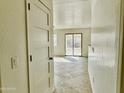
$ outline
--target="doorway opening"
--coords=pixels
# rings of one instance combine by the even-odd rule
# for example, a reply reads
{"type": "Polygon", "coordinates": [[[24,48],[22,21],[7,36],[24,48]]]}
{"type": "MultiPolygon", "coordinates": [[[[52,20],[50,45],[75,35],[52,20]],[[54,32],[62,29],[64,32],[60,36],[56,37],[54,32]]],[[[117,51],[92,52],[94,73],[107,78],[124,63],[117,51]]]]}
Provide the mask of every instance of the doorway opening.
{"type": "Polygon", "coordinates": [[[65,54],[67,56],[82,56],[82,34],[80,33],[68,33],[66,34],[65,35],[65,51],[66,49],[65,54]]]}
{"type": "Polygon", "coordinates": [[[90,15],[91,11],[90,10],[90,3],[88,0],[84,2],[84,0],[53,0],[53,14],[54,36],[53,34],[54,40],[54,78],[55,92],[53,93],[83,93],[81,92],[88,93],[92,93],[92,91],[89,77],[88,70],[88,45],[90,45],[91,41],[91,36],[90,21],[91,16],[90,15]]]}
{"type": "Polygon", "coordinates": [[[86,50],[89,50],[84,46],[88,47],[88,45],[90,42],[90,32],[86,31],[85,32],[77,30],[74,32],[71,30],[54,30],[54,57],[54,81],[55,89],[54,93],[82,93],[83,90],[86,93],[92,93],[92,91],[89,77],[88,70],[88,58],[83,56],[86,50]],[[83,46],[85,48],[83,52],[82,50],[83,46]]]}

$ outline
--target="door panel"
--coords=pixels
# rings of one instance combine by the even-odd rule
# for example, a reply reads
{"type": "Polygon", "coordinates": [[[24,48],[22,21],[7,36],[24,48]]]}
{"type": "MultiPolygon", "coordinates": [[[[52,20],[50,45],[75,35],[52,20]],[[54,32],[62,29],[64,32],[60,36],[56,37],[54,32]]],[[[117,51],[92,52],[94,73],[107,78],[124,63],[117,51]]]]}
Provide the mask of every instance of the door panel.
{"type": "Polygon", "coordinates": [[[66,55],[73,55],[73,35],[69,34],[70,35],[66,35],[66,55]]]}
{"type": "Polygon", "coordinates": [[[49,24],[48,26],[49,17],[48,19],[49,15],[50,15],[48,10],[44,9],[41,8],[43,7],[39,7],[39,6],[34,4],[33,6],[33,4],[29,6],[31,7],[30,13],[31,17],[30,15],[30,20],[32,21],[31,25],[36,28],[42,29],[49,30],[49,24]]]}
{"type": "Polygon", "coordinates": [[[44,5],[48,7],[50,9],[52,9],[52,3],[51,5],[52,1],[53,0],[38,0],[43,3],[44,3],[44,5]]]}
{"type": "Polygon", "coordinates": [[[81,49],[82,45],[81,43],[82,41],[81,38],[82,40],[81,35],[82,34],[74,34],[74,55],[81,56],[81,51],[82,47],[81,49]]]}
{"type": "MultiPolygon", "coordinates": [[[[48,66],[49,61],[50,51],[51,46],[49,41],[51,33],[50,30],[51,32],[50,25],[51,27],[50,20],[50,12],[42,3],[38,1],[39,2],[34,2],[30,0],[29,2],[28,0],[28,5],[30,4],[30,10],[29,8],[27,12],[28,14],[27,18],[28,20],[28,45],[29,67],[29,76],[30,82],[29,80],[30,86],[30,93],[48,93],[48,92],[50,88],[49,83],[49,79],[51,79],[51,77],[48,71],[50,68],[50,66],[48,66]]],[[[53,72],[52,73],[53,75],[53,72]]]]}

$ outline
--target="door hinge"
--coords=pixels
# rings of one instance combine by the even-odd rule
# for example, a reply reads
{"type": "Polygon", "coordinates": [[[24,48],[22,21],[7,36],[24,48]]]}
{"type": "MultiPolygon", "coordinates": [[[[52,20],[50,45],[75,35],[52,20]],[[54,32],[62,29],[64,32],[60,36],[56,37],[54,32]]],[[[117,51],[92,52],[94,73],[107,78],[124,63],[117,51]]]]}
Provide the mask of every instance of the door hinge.
{"type": "Polygon", "coordinates": [[[31,63],[33,59],[32,56],[33,55],[30,55],[30,61],[31,63]]]}
{"type": "Polygon", "coordinates": [[[50,77],[48,78],[49,88],[51,87],[51,78],[50,77]]]}
{"type": "Polygon", "coordinates": [[[28,9],[30,12],[30,3],[28,3],[28,9]]]}

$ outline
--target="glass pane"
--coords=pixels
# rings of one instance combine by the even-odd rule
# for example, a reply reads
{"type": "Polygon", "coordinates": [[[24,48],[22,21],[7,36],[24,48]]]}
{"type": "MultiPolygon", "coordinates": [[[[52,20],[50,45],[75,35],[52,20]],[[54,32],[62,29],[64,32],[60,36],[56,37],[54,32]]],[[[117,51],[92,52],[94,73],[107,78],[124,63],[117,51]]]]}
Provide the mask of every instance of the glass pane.
{"type": "Polygon", "coordinates": [[[54,34],[54,47],[57,47],[57,34],[54,34]]]}
{"type": "Polygon", "coordinates": [[[73,55],[73,36],[71,35],[66,35],[66,55],[73,55]]]}
{"type": "Polygon", "coordinates": [[[74,34],[74,55],[81,56],[81,34],[74,34]]]}

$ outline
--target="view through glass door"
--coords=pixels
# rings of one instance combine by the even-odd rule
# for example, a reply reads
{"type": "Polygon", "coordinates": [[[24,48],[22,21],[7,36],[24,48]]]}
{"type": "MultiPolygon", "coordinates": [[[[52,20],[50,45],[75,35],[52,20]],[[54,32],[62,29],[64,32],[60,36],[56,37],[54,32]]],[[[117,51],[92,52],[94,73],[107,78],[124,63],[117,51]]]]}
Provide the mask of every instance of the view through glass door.
{"type": "Polygon", "coordinates": [[[75,33],[77,34],[73,33],[68,33],[70,34],[65,34],[66,42],[65,40],[66,45],[65,43],[66,47],[66,55],[67,55],[70,56],[68,55],[73,56],[82,56],[82,34],[79,34],[75,33]]]}

